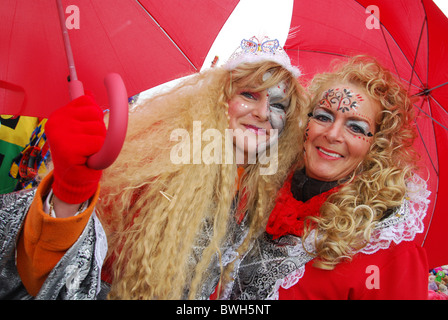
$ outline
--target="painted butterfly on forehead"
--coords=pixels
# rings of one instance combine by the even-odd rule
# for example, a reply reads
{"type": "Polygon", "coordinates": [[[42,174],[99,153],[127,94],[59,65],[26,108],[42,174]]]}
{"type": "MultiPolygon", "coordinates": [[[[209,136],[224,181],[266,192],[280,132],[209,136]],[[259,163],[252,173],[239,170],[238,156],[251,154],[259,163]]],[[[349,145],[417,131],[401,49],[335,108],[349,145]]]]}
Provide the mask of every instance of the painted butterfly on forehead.
{"type": "Polygon", "coordinates": [[[243,39],[241,43],[241,47],[245,53],[254,53],[258,52],[271,53],[273,54],[279,47],[279,41],[276,39],[272,40],[270,39],[260,43],[258,39],[254,37],[248,40],[244,39],[243,39]]]}

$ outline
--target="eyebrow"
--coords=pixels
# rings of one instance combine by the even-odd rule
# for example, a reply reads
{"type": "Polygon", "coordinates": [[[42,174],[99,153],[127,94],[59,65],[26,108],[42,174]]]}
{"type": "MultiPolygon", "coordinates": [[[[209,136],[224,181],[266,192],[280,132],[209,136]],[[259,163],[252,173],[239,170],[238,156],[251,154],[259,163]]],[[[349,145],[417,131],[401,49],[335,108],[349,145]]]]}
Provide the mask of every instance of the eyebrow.
{"type": "Polygon", "coordinates": [[[238,88],[237,88],[236,92],[242,92],[247,91],[254,92],[258,92],[257,87],[252,85],[250,86],[245,86],[238,88]]]}

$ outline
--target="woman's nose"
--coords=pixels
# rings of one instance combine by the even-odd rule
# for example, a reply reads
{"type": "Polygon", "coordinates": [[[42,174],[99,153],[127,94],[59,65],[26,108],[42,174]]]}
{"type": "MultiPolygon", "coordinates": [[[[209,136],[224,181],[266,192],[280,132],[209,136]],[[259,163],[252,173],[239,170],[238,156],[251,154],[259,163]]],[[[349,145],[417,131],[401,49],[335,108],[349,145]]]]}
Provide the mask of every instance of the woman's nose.
{"type": "Polygon", "coordinates": [[[341,123],[336,121],[331,124],[327,129],[325,136],[330,143],[337,143],[342,141],[343,139],[343,135],[344,125],[341,123]]]}
{"type": "Polygon", "coordinates": [[[267,121],[269,118],[269,102],[267,98],[268,97],[261,99],[257,102],[252,111],[252,115],[257,118],[261,121],[267,121]]]}

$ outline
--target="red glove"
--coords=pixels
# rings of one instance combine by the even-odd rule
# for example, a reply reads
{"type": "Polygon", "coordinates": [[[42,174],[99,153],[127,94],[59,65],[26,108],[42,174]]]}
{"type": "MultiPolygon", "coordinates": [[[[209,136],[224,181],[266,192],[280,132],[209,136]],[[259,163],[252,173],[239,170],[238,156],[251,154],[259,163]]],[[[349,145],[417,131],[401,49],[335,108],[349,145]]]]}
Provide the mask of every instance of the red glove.
{"type": "Polygon", "coordinates": [[[54,193],[58,198],[67,203],[74,204],[82,203],[90,198],[96,191],[103,171],[88,168],[86,164],[88,158],[99,151],[103,145],[106,134],[106,128],[103,119],[103,113],[101,109],[92,97],[84,95],[72,101],[67,105],[53,112],[48,121],[45,128],[46,133],[50,147],[52,160],[54,165],[54,180],[52,188],[54,193]]]}

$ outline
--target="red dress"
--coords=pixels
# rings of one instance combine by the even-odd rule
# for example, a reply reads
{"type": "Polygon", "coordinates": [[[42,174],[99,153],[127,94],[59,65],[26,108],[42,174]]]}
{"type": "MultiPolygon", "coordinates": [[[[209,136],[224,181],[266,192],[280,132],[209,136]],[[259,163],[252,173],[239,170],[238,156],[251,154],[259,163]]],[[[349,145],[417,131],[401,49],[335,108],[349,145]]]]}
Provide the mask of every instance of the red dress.
{"type": "Polygon", "coordinates": [[[313,261],[308,262],[305,266],[305,271],[302,278],[294,285],[286,289],[279,287],[279,299],[286,300],[303,300],[307,299],[344,300],[350,299],[355,300],[374,300],[415,299],[420,300],[428,298],[428,268],[425,250],[413,242],[404,242],[397,244],[392,243],[388,249],[382,249],[371,255],[360,253],[356,254],[351,262],[340,263],[332,270],[323,270],[312,266],[313,261]]]}
{"type": "Polygon", "coordinates": [[[301,250],[301,238],[303,227],[303,217],[310,215],[318,215],[320,207],[330,193],[338,190],[333,189],[312,198],[304,203],[295,199],[291,192],[291,180],[290,178],[280,192],[277,204],[272,213],[266,228],[267,234],[272,236],[272,241],[265,235],[256,241],[254,253],[249,253],[237,263],[235,282],[224,294],[222,298],[269,299],[280,299],[284,300],[299,299],[330,299],[345,300],[378,299],[382,300],[403,299],[428,299],[428,265],[425,250],[413,242],[415,235],[423,230],[422,222],[429,202],[425,182],[417,176],[409,184],[407,199],[393,215],[378,224],[368,245],[349,260],[339,264],[332,270],[323,270],[313,266],[314,260],[304,259],[301,250]],[[290,268],[286,273],[284,268],[290,268]]]}

